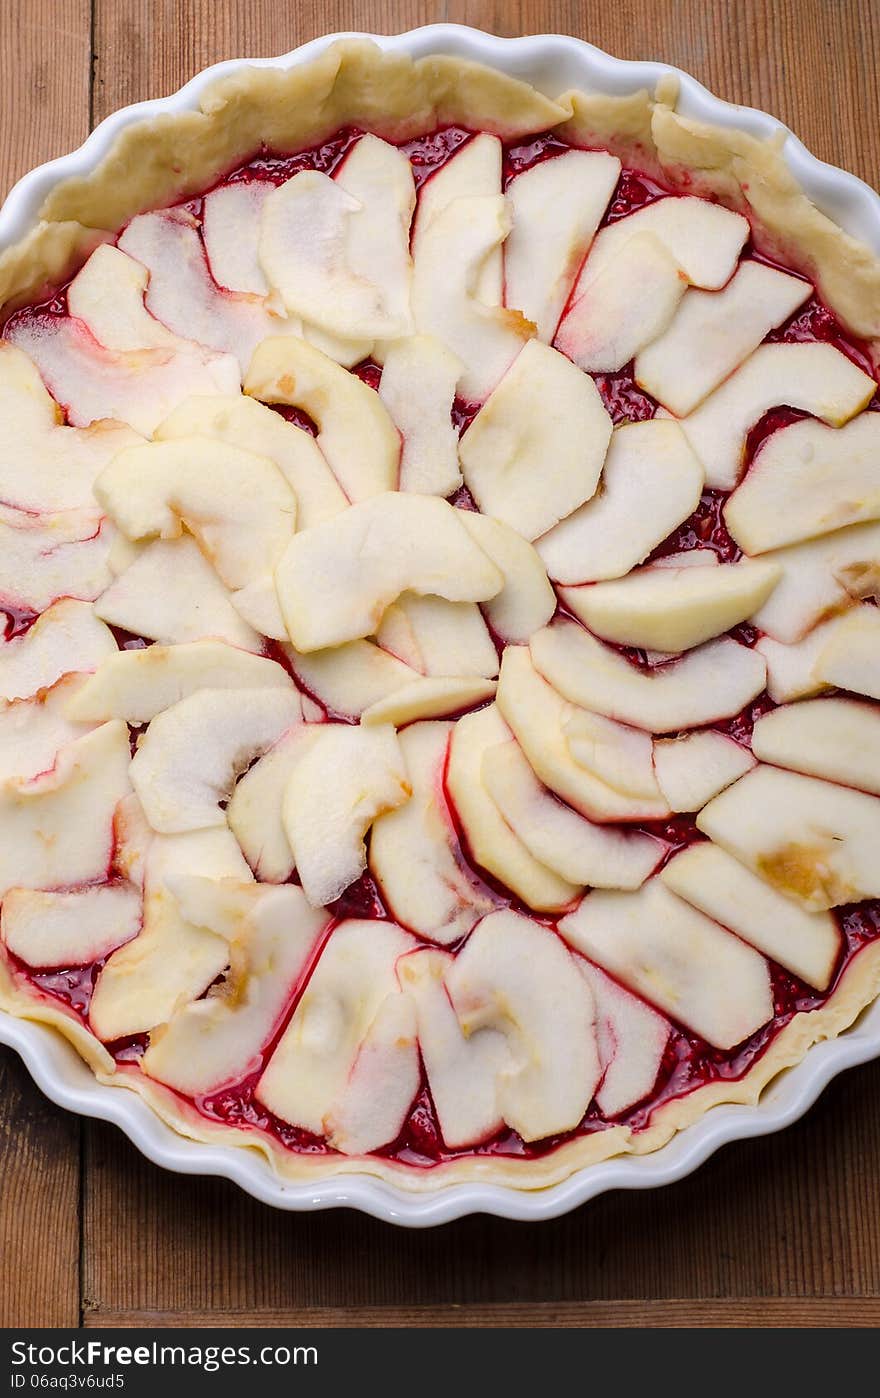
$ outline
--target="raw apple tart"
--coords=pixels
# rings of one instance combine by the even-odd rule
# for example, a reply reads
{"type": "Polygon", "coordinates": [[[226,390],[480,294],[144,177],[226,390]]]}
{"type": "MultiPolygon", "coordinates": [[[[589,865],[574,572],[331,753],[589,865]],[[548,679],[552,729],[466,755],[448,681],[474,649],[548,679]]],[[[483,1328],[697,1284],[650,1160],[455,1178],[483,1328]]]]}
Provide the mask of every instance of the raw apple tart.
{"type": "Polygon", "coordinates": [[[569,92],[553,100],[498,72],[446,58],[410,59],[347,41],[300,68],[241,70],[214,83],[199,110],[132,124],[93,173],[55,186],[32,233],[0,258],[0,594],[7,624],[0,652],[0,1004],[65,1033],[103,1082],[137,1091],[183,1135],[259,1149],[288,1178],[365,1171],[416,1189],[473,1178],[538,1188],[612,1154],[653,1151],[717,1102],[754,1102],[773,1076],[852,1022],[880,988],[880,522],[880,264],[807,201],[775,145],[680,117],[672,84],[623,99],[569,92]]]}

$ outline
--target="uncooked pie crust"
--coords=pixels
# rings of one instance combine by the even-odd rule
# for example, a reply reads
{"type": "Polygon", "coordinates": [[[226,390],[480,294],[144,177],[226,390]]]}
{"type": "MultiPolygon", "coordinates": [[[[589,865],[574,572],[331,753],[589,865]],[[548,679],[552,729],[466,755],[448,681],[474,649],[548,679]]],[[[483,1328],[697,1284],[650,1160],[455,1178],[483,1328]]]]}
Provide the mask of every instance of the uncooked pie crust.
{"type": "MultiPolygon", "coordinates": [[[[398,143],[451,123],[494,133],[508,141],[551,130],[575,146],[609,151],[676,192],[711,196],[732,209],[747,213],[761,251],[807,276],[845,327],[877,350],[880,339],[880,259],[813,207],[782,159],[781,140],[764,142],[733,129],[693,121],[675,113],[675,78],[665,79],[654,96],[644,91],[622,98],[566,92],[553,102],[529,86],[489,68],[439,55],[415,61],[362,41],[342,41],[311,62],[289,69],[245,68],[214,82],[202,95],[200,110],[164,115],[130,124],[92,174],[59,182],[45,200],[38,225],[0,257],[0,306],[21,306],[66,279],[101,241],[110,241],[135,213],[166,206],[207,188],[258,150],[293,151],[315,145],[346,126],[356,126],[398,143]]],[[[766,1086],[784,1069],[800,1061],[811,1044],[844,1032],[880,991],[880,940],[864,948],[851,961],[833,994],[821,1009],[795,1015],[739,1080],[710,1083],[655,1108],[648,1127],[635,1131],[620,1125],[570,1140],[541,1157],[516,1159],[474,1154],[419,1170],[379,1156],[308,1155],[285,1149],[268,1136],[245,1138],[237,1128],[210,1121],[167,1088],[117,1064],[73,1014],[22,993],[0,963],[0,1003],[10,1014],[50,1024],[71,1041],[102,1083],[137,1091],[160,1117],[186,1138],[261,1151],[284,1179],[307,1180],[364,1172],[417,1192],[467,1180],[500,1183],[531,1191],[562,1181],[576,1170],[615,1155],[643,1154],[656,1150],[713,1106],[725,1103],[755,1104],[766,1086]]]]}

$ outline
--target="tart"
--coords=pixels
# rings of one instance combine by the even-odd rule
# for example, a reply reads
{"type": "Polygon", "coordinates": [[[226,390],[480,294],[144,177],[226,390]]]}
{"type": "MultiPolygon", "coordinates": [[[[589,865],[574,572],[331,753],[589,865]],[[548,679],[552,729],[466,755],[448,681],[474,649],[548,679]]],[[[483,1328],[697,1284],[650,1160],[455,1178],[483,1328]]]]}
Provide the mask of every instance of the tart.
{"type": "Polygon", "coordinates": [[[360,1172],[418,1191],[469,1179],[537,1189],[610,1156],[652,1152],[720,1102],[750,1102],[815,1042],[845,1030],[880,990],[880,503],[880,262],[808,202],[774,144],[679,116],[673,82],[623,99],[568,91],[553,99],[492,69],[439,56],[417,61],[351,40],[294,69],[240,69],[207,89],[200,110],[134,123],[92,173],[56,184],[32,233],[2,255],[0,592],[7,621],[0,666],[0,1002],[6,1013],[51,1024],[71,1041],[102,1083],[136,1092],[184,1137],[257,1149],[290,1180],[360,1172]]]}

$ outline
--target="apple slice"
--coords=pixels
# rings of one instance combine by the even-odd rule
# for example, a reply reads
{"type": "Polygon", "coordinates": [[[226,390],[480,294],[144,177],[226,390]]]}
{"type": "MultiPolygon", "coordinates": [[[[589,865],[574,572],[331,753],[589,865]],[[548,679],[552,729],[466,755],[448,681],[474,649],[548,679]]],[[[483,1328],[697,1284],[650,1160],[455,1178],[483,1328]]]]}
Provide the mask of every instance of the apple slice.
{"type": "Polygon", "coordinates": [[[829,911],[809,912],[756,876],[717,845],[702,841],[681,851],[665,867],[660,877],[665,885],[698,910],[731,930],[759,951],[820,991],[828,989],[842,945],[840,929],[829,911]]]}
{"type": "Polygon", "coordinates": [[[144,1074],[194,1097],[238,1081],[262,1066],[261,1051],[271,1039],[329,920],[325,911],[310,908],[300,889],[291,886],[273,887],[213,880],[196,875],[178,875],[170,883],[184,918],[194,925],[215,931],[230,943],[230,968],[224,980],[209,989],[206,996],[178,1007],[167,1023],[154,1030],[140,1066],[144,1074]]]}
{"type": "Polygon", "coordinates": [[[656,1082],[671,1029],[669,1022],[638,998],[622,988],[617,982],[589,962],[578,959],[578,967],[592,993],[596,1014],[596,1031],[602,1078],[595,1095],[596,1104],[607,1119],[618,1116],[649,1096],[656,1082]]]}
{"type": "MultiPolygon", "coordinates": [[[[333,174],[336,183],[361,206],[347,221],[346,255],[349,267],[356,278],[372,282],[378,291],[381,310],[394,327],[391,331],[375,332],[375,338],[388,339],[411,333],[413,328],[410,304],[412,265],[410,250],[410,232],[416,201],[416,192],[412,167],[406,152],[367,132],[347,152],[333,174]]],[[[306,317],[319,325],[323,324],[321,317],[306,317]]]]}
{"type": "MultiPolygon", "coordinates": [[[[407,663],[431,676],[481,676],[488,679],[497,675],[499,663],[497,651],[476,603],[450,601],[441,596],[404,593],[385,612],[376,634],[378,642],[407,663]]],[[[459,511],[457,517],[465,520],[465,512],[459,511]]],[[[479,547],[479,539],[468,529],[479,547]]]]}
{"type": "Polygon", "coordinates": [[[401,806],[378,817],[371,828],[369,867],[393,916],[406,928],[431,941],[445,945],[458,941],[469,932],[477,921],[497,904],[489,889],[471,873],[462,855],[443,793],[444,770],[452,724],[443,722],[414,723],[398,736],[412,789],[411,798],[401,806]]]}
{"type": "Polygon", "coordinates": [[[653,747],[650,735],[640,729],[622,724],[588,710],[572,706],[570,715],[563,721],[563,730],[569,752],[576,763],[615,789],[630,796],[655,798],[659,791],[653,767],[653,747]]]}
{"type": "Polygon", "coordinates": [[[615,372],[630,362],[636,354],[665,331],[674,317],[688,284],[684,272],[661,240],[646,231],[631,237],[594,275],[582,274],[575,296],[564,314],[554,341],[557,347],[583,370],[593,373],[615,372]]]}
{"type": "Polygon", "coordinates": [[[286,729],[301,720],[300,696],[293,688],[200,689],[160,712],[140,739],[138,750],[131,764],[131,780],[153,830],[168,834],[225,825],[226,818],[218,803],[230,794],[236,776],[279,738],[286,729]]]}
{"type": "Polygon", "coordinates": [[[865,407],[876,391],[878,385],[834,345],[819,342],[766,344],[759,347],[730,377],[695,410],[680,421],[694,451],[705,466],[707,487],[731,491],[738,483],[742,470],[749,431],[769,409],[784,406],[803,410],[834,426],[841,427],[865,407]]]}
{"type": "Polygon", "coordinates": [[[253,452],[274,462],[285,477],[296,498],[298,528],[307,528],[339,514],[348,502],[320,449],[309,433],[284,420],[278,413],[251,398],[240,395],[191,398],[182,403],[159,426],[154,435],[159,441],[193,436],[205,437],[253,452]]]}
{"type": "Polygon", "coordinates": [[[254,652],[262,650],[262,637],[244,621],[230,600],[230,596],[192,537],[185,535],[178,539],[154,541],[138,552],[134,560],[94,603],[95,614],[111,625],[165,644],[184,643],[211,639],[254,652]]]}
{"type": "Polygon", "coordinates": [[[487,1027],[465,1038],[444,982],[455,963],[453,955],[434,949],[422,949],[406,955],[398,963],[398,978],[414,1002],[417,1016],[419,1044],[443,1140],[450,1151],[491,1139],[505,1124],[499,1104],[498,1082],[501,1074],[511,1066],[511,1056],[504,1033],[487,1027]]]}
{"type": "Polygon", "coordinates": [[[178,538],[185,523],[228,588],[241,588],[273,566],[292,535],[296,519],[296,502],[287,481],[273,461],[241,448],[195,436],[147,443],[121,451],[95,483],[95,494],[128,539],[135,540],[157,535],[163,538],[178,538]]]}
{"type": "Polygon", "coordinates": [[[752,948],[668,890],[660,879],[652,878],[638,892],[594,891],[587,894],[576,910],[560,920],[559,931],[571,945],[635,993],[715,1047],[727,1050],[741,1043],[774,1016],[773,997],[767,961],[752,948]]]}
{"type": "Polygon", "coordinates": [[[505,910],[487,915],[475,929],[445,977],[447,990],[465,1037],[487,1029],[500,1032],[508,1041],[510,1057],[498,1080],[498,1105],[504,1120],[528,1142],[576,1128],[584,1115],[601,1076],[593,1023],[593,999],[570,953],[554,932],[517,913],[505,910]]]}
{"type": "Polygon", "coordinates": [[[101,244],[91,255],[68,286],[68,310],[71,315],[81,320],[91,334],[105,349],[116,352],[161,349],[192,354],[195,350],[207,363],[214,356],[202,346],[197,349],[195,341],[175,334],[146,308],[144,301],[149,275],[146,267],[112,244],[101,244]]]}
{"type": "Polygon", "coordinates": [[[536,538],[589,499],[595,493],[611,434],[611,422],[593,381],[570,363],[563,355],[536,340],[527,344],[478,413],[460,441],[460,455],[465,482],[482,511],[511,526],[526,539],[536,538]]]}
{"type": "Polygon", "coordinates": [[[556,597],[540,557],[533,546],[507,524],[471,510],[460,510],[461,520],[467,530],[504,576],[504,585],[500,593],[483,605],[483,610],[494,633],[505,643],[524,643],[551,618],[556,609],[556,597]]]}
{"type": "Polygon", "coordinates": [[[750,556],[880,517],[880,415],[865,412],[843,427],[833,428],[808,418],[770,435],[758,452],[748,474],[725,504],[724,517],[733,538],[750,556]]]}
{"type": "Polygon", "coordinates": [[[450,742],[446,779],[446,787],[472,860],[534,911],[556,912],[571,904],[579,889],[535,859],[505,820],[482,782],[482,761],[487,749],[510,740],[511,735],[496,706],[492,705],[462,718],[455,724],[450,742]]]}
{"type": "Polygon", "coordinates": [[[415,241],[411,304],[417,331],[438,338],[457,356],[464,366],[459,382],[459,392],[466,401],[482,402],[494,388],[534,332],[534,326],[517,311],[487,304],[481,297],[483,271],[488,260],[499,248],[511,228],[510,208],[502,194],[456,197],[432,217],[415,241]]]}
{"type": "Polygon", "coordinates": [[[389,492],[351,507],[337,518],[294,536],[276,569],[275,578],[281,608],[294,647],[301,652],[314,651],[370,635],[376,630],[387,607],[405,591],[442,596],[451,601],[483,601],[499,593],[504,577],[460,523],[460,512],[438,497],[389,492]]]}
{"type": "Polygon", "coordinates": [[[697,828],[777,889],[815,912],[880,894],[880,867],[875,856],[880,835],[880,802],[877,798],[839,785],[761,763],[703,808],[697,818],[697,828]]]}
{"type": "Polygon", "coordinates": [[[230,946],[226,939],[207,928],[188,923],[168,885],[179,874],[198,874],[210,879],[249,880],[249,870],[231,833],[223,826],[178,835],[151,835],[143,856],[145,893],[142,931],[133,940],[113,953],[98,975],[89,1011],[90,1029],[104,1042],[148,1031],[168,1021],[178,1008],[199,997],[230,965],[230,946]]]}
{"type": "Polygon", "coordinates": [[[291,338],[278,337],[264,341],[253,356],[244,384],[245,392],[264,403],[280,403],[299,408],[308,414],[318,426],[317,444],[346,496],[353,501],[361,501],[385,491],[396,489],[401,451],[400,437],[378,394],[315,347],[291,338]]]}
{"type": "Polygon", "coordinates": [[[605,153],[571,149],[530,167],[510,180],[506,192],[513,211],[513,227],[504,247],[505,301],[536,324],[538,338],[550,344],[581,265],[617,183],[621,167],[618,159],[605,153]]]}
{"type": "Polygon", "coordinates": [[[7,700],[26,698],[54,685],[59,678],[72,672],[93,671],[108,656],[116,652],[116,643],[109,628],[97,619],[90,603],[65,599],[48,608],[23,635],[0,644],[0,698],[7,700]]]}
{"type": "Polygon", "coordinates": [[[105,659],[68,704],[68,718],[102,722],[112,718],[123,718],[134,724],[148,723],[158,714],[200,690],[254,690],[262,688],[294,689],[290,676],[277,662],[218,641],[202,640],[183,644],[116,652],[105,659]]]}
{"type": "Polygon", "coordinates": [[[765,602],[783,573],[776,564],[747,561],[711,567],[642,568],[622,578],[581,587],[560,589],[563,602],[599,637],[615,643],[670,653],[686,651],[730,629],[756,612],[765,602]]]}
{"type": "Polygon", "coordinates": [[[399,489],[423,494],[452,495],[462,483],[458,454],[458,436],[451,418],[457,383],[463,367],[461,361],[440,341],[428,335],[415,335],[392,342],[386,353],[378,394],[402,438],[399,489]]]}
{"type": "Polygon", "coordinates": [[[342,922],[331,934],[293,1016],[258,1083],[256,1098],[278,1118],[317,1135],[324,1135],[336,1120],[342,1128],[339,1146],[343,1150],[356,1115],[365,1128],[374,1108],[374,1132],[352,1132],[358,1137],[356,1153],[378,1148],[398,1135],[418,1086],[413,1086],[412,1062],[418,1058],[414,1037],[404,1034],[395,1072],[387,1060],[388,1055],[386,1001],[402,998],[394,969],[399,958],[415,948],[415,940],[392,923],[354,920],[342,922]],[[385,1072],[371,1072],[357,1061],[375,1025],[372,1044],[384,1061],[385,1072]]]}
{"type": "Polygon", "coordinates": [[[398,728],[411,723],[466,711],[491,699],[496,692],[496,681],[479,676],[463,675],[447,677],[422,676],[364,710],[361,716],[361,724],[370,726],[391,724],[398,728]]]}
{"type": "Polygon", "coordinates": [[[810,283],[753,260],[743,260],[723,291],[688,290],[670,326],[639,353],[634,366],[635,381],[678,418],[690,413],[757,349],[768,333],[788,319],[813,291],[810,283]]]}
{"type": "Polygon", "coordinates": [[[812,671],[822,684],[833,685],[880,700],[880,615],[876,607],[866,604],[853,610],[822,628],[821,646],[812,671]]]}
{"type": "Polygon", "coordinates": [[[673,812],[697,812],[720,792],[737,780],[755,765],[755,760],[748,751],[728,736],[710,729],[691,733],[672,739],[659,739],[654,744],[654,765],[659,787],[673,812]]]}
{"type": "Polygon", "coordinates": [[[128,731],[124,723],[107,723],[60,749],[53,767],[31,779],[13,777],[0,783],[0,898],[11,888],[58,889],[96,882],[106,877],[113,851],[113,815],[116,804],[130,791],[128,731]]]}
{"type": "Polygon", "coordinates": [[[5,341],[0,343],[0,439],[5,444],[0,451],[0,497],[9,507],[35,513],[68,510],[94,510],[92,486],[97,475],[120,449],[137,441],[137,435],[125,424],[102,420],[85,429],[62,426],[60,409],[44,386],[36,367],[21,351],[5,341]]]}
{"type": "Polygon", "coordinates": [[[699,502],[704,480],[703,468],[676,423],[655,418],[646,422],[623,424],[613,431],[599,489],[595,496],[536,541],[535,548],[555,581],[565,584],[592,582],[624,576],[694,512],[699,502]]]}
{"type": "Polygon", "coordinates": [[[536,859],[573,884],[626,889],[638,888],[657,866],[664,853],[664,845],[650,836],[639,833],[628,833],[590,822],[559,801],[539,782],[517,743],[510,741],[487,749],[483,756],[481,775],[483,784],[509,826],[536,859]]]}
{"type": "Polygon", "coordinates": [[[653,202],[603,228],[595,239],[580,274],[573,298],[577,299],[582,287],[613,261],[633,236],[649,234],[658,239],[683,271],[689,284],[716,291],[727,283],[736,268],[738,256],[749,233],[749,225],[745,218],[717,204],[696,196],[669,196],[653,202]]]}
{"type": "Polygon", "coordinates": [[[362,1042],[342,1100],[332,1108],[325,1120],[328,1143],[347,1156],[365,1154],[394,1139],[403,1126],[409,1106],[413,1103],[421,1084],[421,1066],[418,1049],[415,1006],[409,997],[394,994],[386,999],[362,1042]]]}
{"type": "Polygon", "coordinates": [[[768,600],[750,619],[755,626],[780,642],[789,644],[801,640],[816,623],[849,606],[853,600],[879,596],[880,592],[880,523],[868,523],[849,527],[821,537],[765,554],[761,559],[782,568],[782,576],[768,600]]]}
{"type": "Polygon", "coordinates": [[[112,528],[94,511],[66,511],[55,514],[29,514],[0,506],[0,597],[25,610],[42,612],[59,598],[74,597],[92,601],[111,581],[108,561],[112,528]]]}
{"type": "MultiPolygon", "coordinates": [[[[582,765],[573,755],[567,739],[567,725],[576,716],[573,705],[556,692],[534,667],[528,647],[508,647],[503,658],[497,693],[497,706],[513,732],[536,774],[544,784],[583,815],[598,822],[648,820],[669,815],[669,809],[656,784],[649,755],[643,771],[637,772],[639,792],[625,792],[617,785],[613,786],[596,770],[582,765]]],[[[611,747],[613,756],[626,764],[631,752],[629,734],[608,730],[607,720],[602,745],[611,747]],[[616,737],[621,747],[615,753],[616,737]]],[[[602,760],[607,763],[609,757],[603,751],[602,760]]]]}
{"type": "Polygon", "coordinates": [[[293,770],[317,735],[320,725],[293,725],[239,778],[227,807],[227,820],[251,869],[261,881],[282,884],[289,880],[295,869],[293,853],[282,820],[284,795],[293,770]]]}
{"type": "Polygon", "coordinates": [[[675,732],[735,715],[765,687],[766,669],[762,655],[728,637],[707,643],[676,661],[642,670],[572,621],[560,621],[533,636],[530,647],[536,669],[572,703],[657,734],[675,732]]]}
{"type": "Polygon", "coordinates": [[[27,354],[34,363],[56,401],[65,407],[69,424],[82,428],[108,418],[126,424],[141,436],[148,436],[179,402],[194,394],[235,393],[240,383],[238,367],[232,356],[218,356],[206,362],[203,351],[195,349],[190,354],[165,348],[117,353],[104,348],[78,319],[68,317],[35,317],[7,327],[4,335],[27,354]]]}
{"type": "Polygon", "coordinates": [[[761,716],[755,723],[752,736],[752,749],[756,757],[772,764],[880,795],[880,715],[874,707],[861,701],[847,698],[827,697],[783,706],[761,716]]]}
{"type": "Polygon", "coordinates": [[[403,804],[412,793],[402,749],[390,724],[366,728],[330,723],[303,730],[297,736],[297,749],[283,795],[281,817],[304,892],[314,907],[334,902],[366,869],[365,836],[376,817],[403,804]]]}
{"type": "MultiPolygon", "coordinates": [[[[842,632],[841,653],[845,653],[847,628],[851,625],[850,618],[859,618],[858,626],[863,623],[869,627],[877,612],[872,604],[864,603],[815,626],[802,640],[788,644],[781,643],[768,636],[761,636],[754,647],[765,657],[767,665],[767,690],[770,697],[778,705],[820,693],[837,682],[818,674],[820,658],[837,636],[838,632],[842,632]]],[[[880,675],[878,675],[878,693],[871,697],[880,697],[880,675]]],[[[880,627],[876,640],[880,643],[880,627]]]]}
{"type": "Polygon", "coordinates": [[[136,889],[124,884],[108,884],[65,892],[44,892],[21,888],[10,888],[3,898],[0,937],[10,952],[28,966],[40,969],[88,965],[103,958],[138,934],[142,919],[141,897],[136,889]]]}
{"type": "Polygon", "coordinates": [[[303,654],[285,646],[285,652],[300,683],[334,716],[358,718],[369,708],[418,680],[420,673],[370,640],[360,639],[338,646],[303,654]]]}
{"type": "Polygon", "coordinates": [[[66,745],[83,736],[95,724],[85,725],[72,722],[65,715],[66,707],[86,680],[84,675],[73,673],[64,676],[48,688],[41,688],[33,697],[18,699],[10,703],[0,702],[0,782],[13,778],[31,779],[54,768],[59,751],[66,745]]]}
{"type": "MultiPolygon", "coordinates": [[[[499,137],[486,133],[479,133],[462,144],[423,184],[419,192],[417,209],[412,238],[413,255],[424,260],[434,252],[442,252],[438,244],[426,244],[424,235],[435,218],[446,210],[453,201],[463,197],[500,196],[502,191],[503,148],[499,137]]],[[[502,300],[503,284],[502,251],[499,245],[490,249],[476,272],[475,293],[478,300],[488,306],[499,306],[502,300]]],[[[441,275],[445,264],[441,259],[436,270],[441,275]]]]}

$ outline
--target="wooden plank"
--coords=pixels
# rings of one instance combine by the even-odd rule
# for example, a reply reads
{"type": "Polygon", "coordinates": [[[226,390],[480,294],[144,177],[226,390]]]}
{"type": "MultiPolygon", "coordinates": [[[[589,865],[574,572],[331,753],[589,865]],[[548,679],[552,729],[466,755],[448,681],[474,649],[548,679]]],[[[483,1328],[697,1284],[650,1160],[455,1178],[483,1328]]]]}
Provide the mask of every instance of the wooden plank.
{"type": "Polygon", "coordinates": [[[18,1056],[4,1047],[0,1051],[0,1179],[2,1183],[2,1207],[0,1211],[0,1327],[78,1325],[80,1317],[79,1255],[80,1247],[79,1200],[80,1127],[78,1119],[53,1105],[35,1088],[18,1056]]]}

